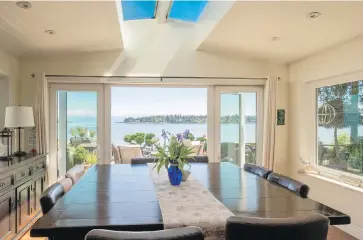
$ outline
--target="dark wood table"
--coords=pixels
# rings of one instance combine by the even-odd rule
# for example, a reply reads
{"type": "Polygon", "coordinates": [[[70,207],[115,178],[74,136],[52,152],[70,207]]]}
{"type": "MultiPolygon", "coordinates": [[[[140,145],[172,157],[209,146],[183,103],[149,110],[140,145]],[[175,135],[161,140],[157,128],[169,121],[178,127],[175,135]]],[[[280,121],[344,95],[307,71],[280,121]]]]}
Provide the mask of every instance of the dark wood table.
{"type": "MultiPolygon", "coordinates": [[[[31,237],[52,237],[56,240],[63,239],[83,239],[87,232],[96,228],[119,230],[138,231],[159,230],[163,229],[163,221],[153,184],[149,176],[149,171],[146,164],[133,165],[121,164],[114,165],[96,165],[90,168],[77,184],[62,198],[56,204],[51,211],[37,221],[31,231],[31,237]]],[[[241,216],[275,217],[282,218],[307,214],[315,212],[328,216],[331,225],[350,224],[350,216],[307,198],[301,198],[288,190],[273,184],[258,176],[245,171],[230,163],[192,163],[192,175],[218,199],[236,215],[241,216]]]]}

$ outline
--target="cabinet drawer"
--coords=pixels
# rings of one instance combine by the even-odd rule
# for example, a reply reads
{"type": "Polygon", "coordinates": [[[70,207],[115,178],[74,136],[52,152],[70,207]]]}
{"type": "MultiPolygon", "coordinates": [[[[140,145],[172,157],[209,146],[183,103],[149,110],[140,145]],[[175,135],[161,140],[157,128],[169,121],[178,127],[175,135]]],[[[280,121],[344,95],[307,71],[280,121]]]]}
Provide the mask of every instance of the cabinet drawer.
{"type": "Polygon", "coordinates": [[[13,185],[14,185],[13,176],[9,176],[9,177],[1,179],[0,180],[0,191],[9,187],[13,185]]]}
{"type": "Polygon", "coordinates": [[[42,161],[40,162],[33,167],[33,173],[37,173],[37,172],[42,170],[45,169],[45,161],[42,161]]]}
{"type": "Polygon", "coordinates": [[[16,183],[30,176],[31,174],[30,168],[28,167],[23,169],[22,169],[17,172],[16,171],[15,177],[15,181],[16,183]]]}

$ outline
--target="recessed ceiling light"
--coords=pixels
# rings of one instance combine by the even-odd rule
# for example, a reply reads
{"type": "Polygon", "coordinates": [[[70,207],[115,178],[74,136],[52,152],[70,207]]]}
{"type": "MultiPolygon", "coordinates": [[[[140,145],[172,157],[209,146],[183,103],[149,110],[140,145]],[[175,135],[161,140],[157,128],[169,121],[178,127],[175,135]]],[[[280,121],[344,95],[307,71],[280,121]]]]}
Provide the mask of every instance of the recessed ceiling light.
{"type": "Polygon", "coordinates": [[[21,8],[26,9],[30,9],[32,5],[31,4],[30,2],[26,1],[20,1],[16,2],[16,5],[21,8]]]}
{"type": "Polygon", "coordinates": [[[45,30],[45,33],[50,35],[54,35],[57,33],[53,30],[45,30]]]}
{"type": "Polygon", "coordinates": [[[310,19],[315,19],[321,16],[321,13],[319,12],[312,12],[308,13],[307,17],[310,19]]]}
{"type": "Polygon", "coordinates": [[[279,37],[275,36],[271,37],[271,40],[274,41],[279,41],[281,39],[279,37]]]}

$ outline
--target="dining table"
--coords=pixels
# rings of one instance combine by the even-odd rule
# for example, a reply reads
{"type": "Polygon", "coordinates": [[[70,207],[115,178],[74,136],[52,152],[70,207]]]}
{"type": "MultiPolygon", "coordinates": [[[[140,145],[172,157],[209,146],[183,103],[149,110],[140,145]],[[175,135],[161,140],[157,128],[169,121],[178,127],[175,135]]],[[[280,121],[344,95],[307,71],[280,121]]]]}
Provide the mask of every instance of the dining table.
{"type": "MultiPolygon", "coordinates": [[[[73,239],[71,240],[83,239],[88,232],[93,229],[105,229],[119,231],[147,231],[164,230],[163,216],[153,182],[150,176],[150,168],[145,164],[104,164],[102,165],[93,165],[73,187],[69,192],[59,199],[49,212],[36,221],[29,234],[33,237],[48,237],[54,240],[73,239]]],[[[315,213],[321,214],[329,218],[331,225],[337,225],[350,224],[350,216],[309,198],[302,198],[293,192],[245,170],[231,163],[223,162],[221,163],[191,163],[191,176],[197,181],[235,216],[270,218],[287,218],[315,213]]]]}

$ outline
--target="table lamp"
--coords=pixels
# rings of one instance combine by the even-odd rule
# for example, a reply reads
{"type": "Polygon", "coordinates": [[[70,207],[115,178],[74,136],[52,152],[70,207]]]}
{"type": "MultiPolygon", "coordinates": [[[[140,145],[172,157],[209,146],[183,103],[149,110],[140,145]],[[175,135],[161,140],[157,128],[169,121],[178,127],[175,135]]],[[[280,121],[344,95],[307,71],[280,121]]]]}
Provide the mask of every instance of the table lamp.
{"type": "Polygon", "coordinates": [[[33,111],[32,107],[20,106],[12,106],[6,108],[5,119],[5,127],[8,128],[13,128],[18,130],[18,151],[13,154],[13,156],[20,157],[25,156],[27,152],[21,151],[21,130],[25,127],[34,127],[34,122],[33,111]]]}

